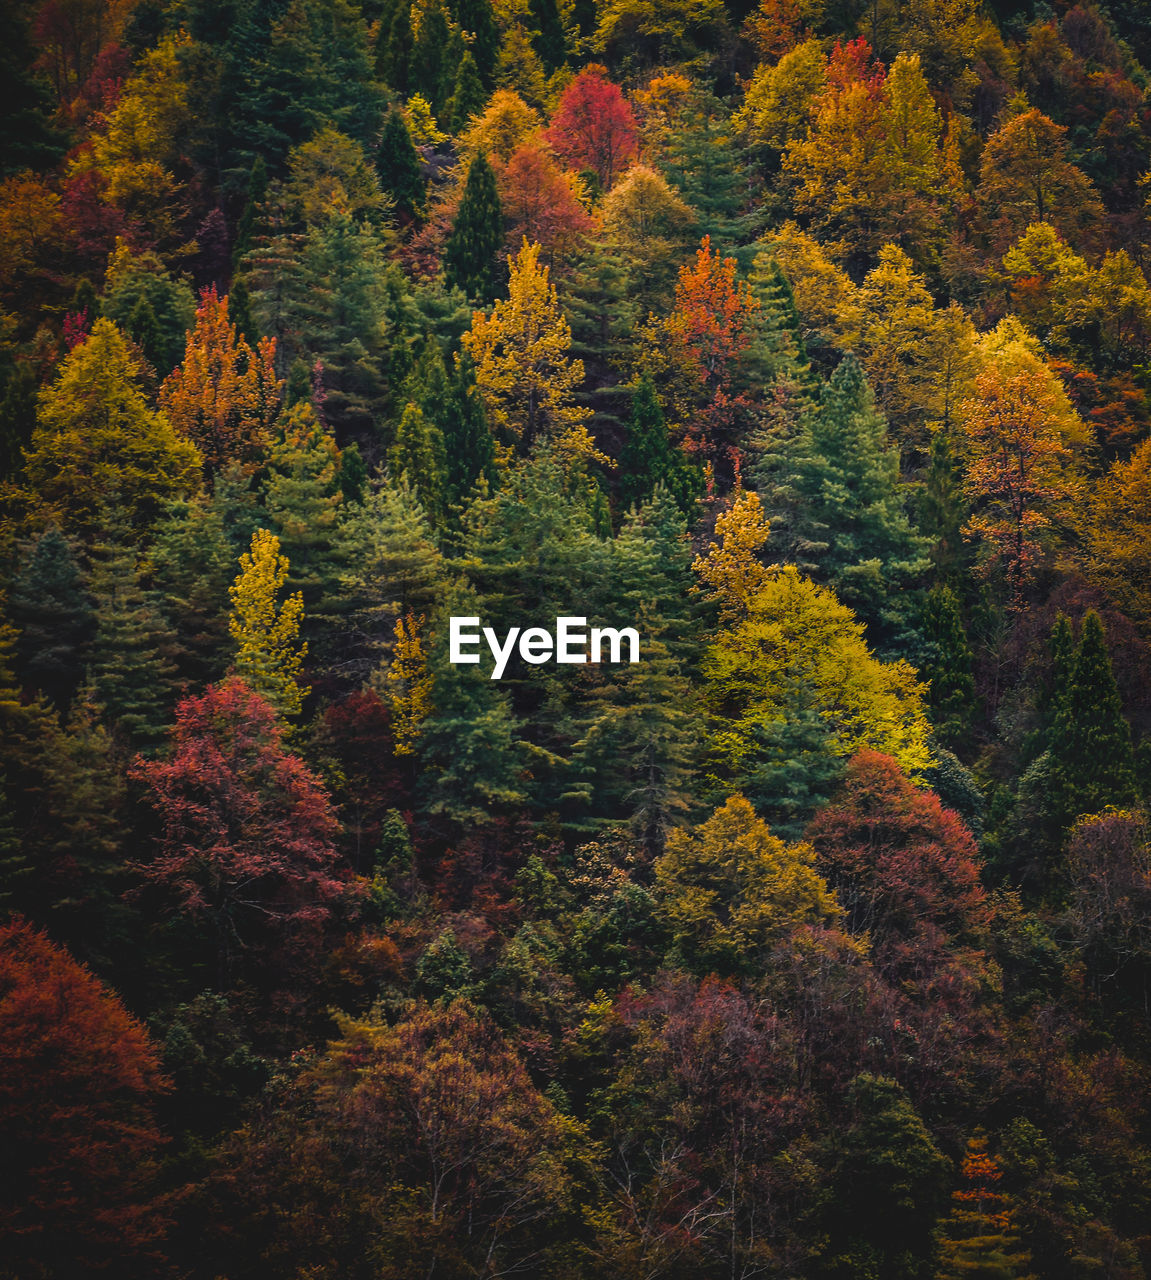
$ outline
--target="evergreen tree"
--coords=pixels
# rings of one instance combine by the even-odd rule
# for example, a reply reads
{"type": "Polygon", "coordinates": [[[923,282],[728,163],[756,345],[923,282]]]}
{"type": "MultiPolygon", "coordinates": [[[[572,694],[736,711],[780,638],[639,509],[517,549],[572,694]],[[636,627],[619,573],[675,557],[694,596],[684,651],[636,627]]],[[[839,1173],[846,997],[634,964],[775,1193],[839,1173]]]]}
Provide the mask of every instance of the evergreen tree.
{"type": "Polygon", "coordinates": [[[394,477],[410,486],[434,527],[440,521],[443,505],[443,487],[446,465],[443,433],[435,422],[430,420],[416,404],[408,402],[395,433],[395,440],[388,456],[390,472],[394,477]]]}
{"type": "Polygon", "coordinates": [[[446,494],[449,504],[462,504],[477,482],[484,478],[491,485],[496,481],[495,444],[490,430],[482,396],[476,383],[474,364],[466,351],[456,355],[442,426],[446,461],[446,494]]]}
{"type": "Polygon", "coordinates": [[[153,753],[165,744],[174,702],[174,666],[168,655],[173,638],[157,607],[155,596],[145,589],[137,552],[128,544],[120,541],[96,548],[97,563],[90,582],[96,603],[97,630],[92,653],[91,692],[128,753],[153,753]]]}
{"type": "Polygon", "coordinates": [[[50,88],[36,67],[38,52],[31,41],[27,16],[14,5],[6,16],[4,40],[0,48],[0,179],[24,170],[44,171],[56,163],[65,150],[68,141],[52,123],[54,112],[50,88]]]}
{"type": "Polygon", "coordinates": [[[503,242],[503,218],[494,172],[482,151],[474,157],[469,166],[463,197],[445,248],[444,261],[448,286],[459,286],[469,297],[481,302],[490,302],[499,291],[497,257],[503,242]]]}
{"type": "Polygon", "coordinates": [[[453,15],[463,32],[471,35],[470,50],[474,56],[476,68],[483,86],[490,91],[494,85],[494,72],[499,50],[500,38],[491,0],[453,0],[453,15]]]}
{"type": "Polygon", "coordinates": [[[282,434],[270,453],[265,488],[265,506],[270,527],[278,536],[281,549],[290,567],[287,580],[290,591],[301,593],[308,613],[324,613],[331,598],[337,594],[338,577],[343,567],[342,542],[339,527],[341,499],[337,478],[340,464],[339,450],[309,404],[302,403],[289,410],[282,423],[282,434]]]}
{"type": "Polygon", "coordinates": [[[704,480],[700,469],[689,463],[672,445],[666,422],[650,377],[644,373],[634,393],[626,440],[620,455],[620,492],[625,505],[646,501],[658,486],[663,485],[687,516],[693,514],[697,499],[703,494],[704,480]]]}
{"type": "Polygon", "coordinates": [[[195,313],[195,300],[187,281],[173,279],[155,254],[147,253],[135,257],[121,244],[113,255],[107,273],[106,291],[101,301],[101,313],[136,340],[161,380],[178,364],[184,353],[186,331],[192,327],[195,313]]]}
{"type": "Polygon", "coordinates": [[[936,734],[947,745],[960,746],[969,738],[974,711],[975,686],[972,671],[972,652],[964,629],[957,596],[947,586],[937,586],[928,593],[924,605],[922,631],[928,649],[920,666],[921,673],[929,683],[928,704],[936,734]]]}
{"type": "Polygon", "coordinates": [[[537,32],[533,44],[549,76],[565,63],[566,57],[566,39],[556,0],[529,0],[529,9],[537,32]]]}
{"type": "Polygon", "coordinates": [[[748,281],[760,307],[752,316],[753,340],[743,359],[744,376],[753,392],[768,385],[778,378],[785,377],[814,393],[815,385],[801,335],[801,322],[790,283],[775,257],[768,252],[756,254],[748,281]]]}
{"type": "Polygon", "coordinates": [[[589,425],[599,439],[610,438],[622,431],[622,418],[633,396],[620,382],[622,370],[627,366],[640,305],[632,295],[629,259],[608,238],[592,239],[573,271],[557,282],[572,335],[571,351],[585,366],[585,382],[577,397],[579,403],[594,410],[589,425]]]}
{"type": "Polygon", "coordinates": [[[377,169],[382,189],[393,196],[398,211],[409,220],[418,218],[423,209],[425,197],[425,184],[420,169],[419,157],[413,145],[402,112],[393,108],[387,116],[377,156],[377,169]]]}
{"type": "Polygon", "coordinates": [[[445,118],[447,131],[457,137],[467,129],[472,119],[483,111],[488,96],[485,90],[471,49],[466,47],[458,63],[450,98],[445,109],[445,118]]]}
{"type": "Polygon", "coordinates": [[[659,166],[667,179],[700,215],[700,232],[712,237],[717,246],[733,247],[741,241],[737,220],[742,204],[746,181],[734,143],[732,126],[717,100],[705,96],[688,109],[662,142],[659,166]]]}
{"type": "Polygon", "coordinates": [[[848,355],[821,394],[820,403],[793,437],[775,442],[761,465],[774,521],[789,560],[818,581],[830,584],[839,599],[865,621],[871,643],[888,651],[908,648],[916,608],[915,587],[926,569],[925,540],[914,531],[905,512],[899,469],[899,449],[888,442],[885,420],[877,410],[858,361],[848,355]]]}
{"type": "MultiPolygon", "coordinates": [[[[245,205],[237,224],[233,252],[233,269],[238,269],[245,255],[252,249],[257,237],[262,231],[261,218],[268,189],[268,172],[263,156],[256,156],[249,174],[245,205]]],[[[239,320],[235,313],[234,285],[230,299],[233,322],[240,328],[239,320]]]]}
{"type": "Polygon", "coordinates": [[[93,634],[94,617],[72,549],[57,527],[49,527],[31,548],[13,584],[8,603],[9,617],[20,633],[17,652],[21,676],[27,688],[41,691],[63,716],[82,677],[87,649],[93,634]]]}
{"type": "Polygon", "coordinates": [[[966,499],[956,457],[952,434],[941,426],[932,434],[928,469],[920,506],[922,531],[930,538],[930,557],[935,581],[955,587],[969,560],[970,554],[962,531],[969,514],[969,505],[966,499]]]}
{"type": "Polygon", "coordinates": [[[345,507],[349,504],[362,504],[366,493],[368,476],[367,467],[357,445],[353,440],[340,453],[340,465],[336,480],[337,486],[345,507]]]}
{"type": "Polygon", "coordinates": [[[1050,746],[1055,807],[1065,824],[1084,814],[1096,813],[1108,805],[1130,804],[1136,797],[1134,758],[1129,725],[1125,720],[1100,617],[1093,609],[1085,616],[1067,684],[1055,690],[1056,704],[1050,746]]]}
{"type": "Polygon", "coordinates": [[[407,0],[397,0],[391,11],[391,20],[386,29],[382,24],[377,54],[376,67],[377,73],[400,98],[407,97],[412,85],[412,64],[414,52],[414,41],[411,23],[411,7],[407,0]]]}
{"type": "Polygon", "coordinates": [[[446,108],[453,89],[455,67],[450,60],[451,48],[451,35],[443,0],[431,0],[421,11],[420,25],[413,56],[413,83],[428,103],[437,121],[447,122],[446,108]]]}

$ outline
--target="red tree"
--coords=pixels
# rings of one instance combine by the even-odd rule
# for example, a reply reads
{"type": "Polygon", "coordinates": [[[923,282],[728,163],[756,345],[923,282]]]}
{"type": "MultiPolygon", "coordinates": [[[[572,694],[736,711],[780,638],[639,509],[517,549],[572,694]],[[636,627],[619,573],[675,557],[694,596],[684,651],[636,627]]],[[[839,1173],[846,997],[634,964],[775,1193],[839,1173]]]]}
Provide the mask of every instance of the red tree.
{"type": "Polygon", "coordinates": [[[207,923],[212,931],[224,981],[233,978],[241,954],[257,965],[291,969],[313,958],[336,909],[356,892],[348,871],[340,865],[336,844],[339,827],[328,794],[300,759],[286,750],[273,708],[234,676],[178,705],[170,761],[138,761],[132,773],[148,787],[147,799],[161,820],[158,855],[138,870],[162,890],[175,911],[207,923]]]}
{"type": "Polygon", "coordinates": [[[617,85],[606,78],[606,68],[592,63],[583,69],[572,81],[564,92],[547,133],[548,139],[557,153],[575,167],[591,169],[595,172],[603,190],[610,190],[615,178],[638,153],[638,131],[632,110],[617,85]]]}
{"type": "Polygon", "coordinates": [[[592,229],[593,221],[576,197],[572,176],[562,173],[546,148],[537,141],[528,140],[517,149],[499,174],[499,186],[502,208],[511,225],[508,237],[509,248],[518,248],[524,238],[542,245],[549,261],[571,249],[578,239],[592,229]]]}
{"type": "Polygon", "coordinates": [[[42,933],[19,921],[0,926],[0,1150],[0,1253],[4,1275],[86,1275],[110,1265],[122,1276],[163,1232],[163,1220],[147,1207],[148,1186],[162,1139],[154,1121],[153,1102],[164,1087],[154,1048],[145,1032],[101,982],[42,933]]]}
{"type": "Polygon", "coordinates": [[[889,973],[963,941],[969,943],[987,928],[991,911],[980,879],[978,853],[973,837],[956,813],[944,808],[936,794],[916,787],[892,758],[866,749],[851,759],[840,798],[817,814],[807,833],[819,856],[819,867],[847,911],[853,932],[869,932],[878,966],[889,973]]]}

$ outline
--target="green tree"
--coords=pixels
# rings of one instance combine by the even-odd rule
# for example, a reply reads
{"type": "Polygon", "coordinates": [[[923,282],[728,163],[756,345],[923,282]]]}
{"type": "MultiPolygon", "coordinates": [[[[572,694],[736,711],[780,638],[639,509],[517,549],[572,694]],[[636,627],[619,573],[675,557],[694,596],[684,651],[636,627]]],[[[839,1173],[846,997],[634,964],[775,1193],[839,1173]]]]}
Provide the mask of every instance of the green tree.
{"type": "Polygon", "coordinates": [[[134,257],[121,240],[109,264],[101,306],[101,314],[135,339],[158,376],[163,379],[180,361],[184,353],[185,333],[194,324],[195,300],[186,279],[176,280],[167,272],[158,256],[150,251],[134,257]]]}
{"type": "Polygon", "coordinates": [[[959,747],[970,737],[975,701],[975,686],[972,671],[973,656],[963,624],[958,599],[949,587],[937,586],[929,592],[924,602],[922,632],[928,650],[920,664],[920,670],[928,684],[927,703],[936,734],[946,744],[959,747]]]}
{"type": "Polygon", "coordinates": [[[702,470],[685,459],[680,451],[673,447],[663,412],[650,377],[645,374],[641,378],[633,396],[631,413],[627,426],[627,436],[619,457],[621,498],[629,505],[648,500],[657,487],[663,484],[687,515],[692,514],[704,487],[702,470]]]}
{"type": "Polygon", "coordinates": [[[436,120],[444,124],[450,123],[446,111],[453,87],[455,67],[451,59],[451,34],[443,0],[431,0],[421,9],[419,30],[413,55],[413,81],[429,106],[436,120]]]}
{"type": "Polygon", "coordinates": [[[821,394],[819,407],[807,417],[793,437],[783,439],[765,455],[761,468],[768,485],[769,509],[781,508],[775,522],[787,559],[834,590],[838,598],[864,619],[871,643],[882,650],[897,651],[906,646],[916,607],[915,589],[928,566],[925,540],[913,529],[905,510],[899,470],[899,450],[888,441],[885,421],[877,409],[859,363],[850,355],[842,362],[821,394]]]}
{"type": "Polygon", "coordinates": [[[443,494],[446,466],[445,447],[443,433],[434,421],[430,421],[416,404],[409,402],[402,414],[388,458],[390,473],[410,486],[433,524],[438,524],[443,515],[443,494]]]}
{"type": "Polygon", "coordinates": [[[533,41],[535,49],[543,63],[546,74],[551,75],[566,61],[566,37],[556,0],[529,0],[529,8],[537,33],[533,41]]]}
{"type": "Polygon", "coordinates": [[[503,217],[494,173],[485,154],[481,152],[474,157],[469,166],[462,199],[443,254],[447,285],[460,287],[469,297],[481,302],[490,302],[498,292],[496,256],[503,243],[503,217]]]}
{"type": "Polygon", "coordinates": [[[402,112],[394,107],[387,116],[376,159],[376,166],[382,189],[395,199],[397,210],[409,220],[417,219],[423,211],[425,199],[425,184],[420,169],[419,157],[413,144],[402,112]]]}
{"type": "Polygon", "coordinates": [[[470,46],[480,78],[485,88],[491,89],[494,82],[494,72],[499,50],[500,36],[491,0],[453,0],[452,8],[454,18],[464,32],[472,36],[470,46]]]}
{"type": "Polygon", "coordinates": [[[445,110],[446,127],[452,135],[458,137],[468,129],[473,119],[483,111],[488,96],[485,90],[471,48],[465,48],[459,61],[450,97],[445,110]]]}
{"type": "Polygon", "coordinates": [[[1054,807],[1066,825],[1079,815],[1097,813],[1108,805],[1122,805],[1135,800],[1135,772],[1131,736],[1114,676],[1102,621],[1093,609],[1085,615],[1066,685],[1056,688],[1050,748],[1054,807]]]}
{"type": "Polygon", "coordinates": [[[412,82],[411,74],[414,51],[414,41],[411,20],[411,6],[408,0],[395,0],[386,10],[381,26],[377,47],[376,72],[400,98],[408,96],[412,82]]]}
{"type": "Polygon", "coordinates": [[[78,565],[67,539],[52,525],[30,546],[10,591],[7,614],[20,633],[17,650],[20,672],[25,686],[43,693],[62,715],[66,715],[71,698],[82,677],[86,652],[93,633],[94,617],[78,565]]]}

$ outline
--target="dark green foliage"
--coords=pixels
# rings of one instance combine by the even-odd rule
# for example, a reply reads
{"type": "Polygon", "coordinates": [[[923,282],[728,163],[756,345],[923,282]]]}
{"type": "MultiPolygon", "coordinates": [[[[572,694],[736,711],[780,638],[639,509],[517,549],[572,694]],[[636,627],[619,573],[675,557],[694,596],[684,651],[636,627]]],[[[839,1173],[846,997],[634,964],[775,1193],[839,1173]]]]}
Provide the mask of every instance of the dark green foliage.
{"type": "Polygon", "coordinates": [[[434,526],[441,520],[443,505],[443,489],[446,465],[443,434],[436,423],[429,420],[417,404],[408,402],[395,432],[394,442],[388,456],[389,469],[392,476],[410,486],[434,526]]]}
{"type": "Polygon", "coordinates": [[[165,744],[175,701],[174,678],[176,671],[169,655],[174,639],[160,612],[155,594],[145,588],[136,550],[129,544],[117,543],[96,548],[97,563],[90,582],[96,605],[96,632],[91,659],[91,692],[126,754],[152,754],[165,744]]]}
{"type": "Polygon", "coordinates": [[[647,500],[657,487],[662,485],[675,500],[685,515],[693,515],[697,499],[702,495],[704,484],[701,470],[687,461],[679,450],[672,446],[663,413],[650,378],[645,373],[635,390],[625,443],[620,455],[620,493],[625,504],[629,505],[647,500]]]}
{"type": "MultiPolygon", "coordinates": [[[[263,156],[256,156],[248,180],[246,198],[242,214],[237,224],[233,252],[233,267],[238,268],[243,258],[252,248],[256,238],[263,229],[261,225],[262,207],[267,195],[268,183],[267,168],[263,156]]],[[[241,327],[235,311],[235,292],[234,287],[229,300],[229,315],[243,334],[248,332],[241,327]]]]}
{"type": "Polygon", "coordinates": [[[969,511],[955,456],[955,443],[951,433],[941,426],[931,437],[930,459],[920,505],[922,531],[931,538],[930,555],[933,575],[938,583],[955,585],[970,559],[970,553],[961,532],[969,511]]]}
{"type": "Polygon", "coordinates": [[[359,504],[363,502],[367,487],[368,471],[356,442],[350,442],[341,452],[339,469],[336,479],[336,484],[345,504],[359,504]]]}
{"type": "Polygon", "coordinates": [[[466,129],[472,117],[482,112],[488,96],[484,88],[471,48],[466,48],[458,64],[449,101],[446,106],[445,128],[453,135],[458,135],[466,129]]]}
{"type": "Polygon", "coordinates": [[[661,167],[667,179],[688,203],[700,213],[700,231],[711,236],[716,247],[730,252],[743,238],[739,232],[737,218],[742,206],[747,183],[732,136],[732,128],[721,105],[711,97],[703,97],[687,110],[663,145],[661,167]]]}
{"type": "Polygon", "coordinates": [[[26,363],[17,362],[12,348],[2,347],[0,351],[0,479],[14,476],[22,466],[24,450],[31,440],[36,421],[36,398],[37,386],[35,372],[26,363]]]}
{"type": "Polygon", "coordinates": [[[950,1168],[903,1089],[892,1079],[863,1074],[853,1080],[848,1095],[850,1115],[838,1143],[834,1193],[829,1202],[829,1242],[821,1274],[843,1280],[860,1280],[872,1276],[893,1280],[931,1280],[934,1274],[934,1222],[941,1205],[950,1168]]]}
{"type": "Polygon", "coordinates": [[[413,145],[402,112],[393,108],[386,118],[383,134],[377,154],[376,166],[380,179],[381,188],[395,198],[397,210],[408,219],[414,219],[422,213],[425,197],[425,185],[420,169],[419,157],[413,145]]]}
{"type": "Polygon", "coordinates": [[[1052,762],[1055,807],[1065,823],[1080,815],[1098,812],[1108,805],[1123,805],[1135,800],[1135,775],[1131,736],[1112,668],[1102,621],[1094,609],[1085,616],[1069,674],[1064,684],[1057,670],[1050,751],[1052,762]]]}
{"type": "Polygon", "coordinates": [[[974,679],[972,673],[972,653],[964,628],[958,600],[950,588],[936,586],[925,597],[922,626],[925,653],[920,665],[921,674],[929,683],[928,703],[937,735],[946,743],[959,746],[968,738],[974,711],[974,679]]]}
{"type": "Polygon", "coordinates": [[[438,122],[446,124],[446,110],[455,82],[456,66],[451,60],[451,35],[443,0],[434,0],[423,9],[413,56],[413,71],[412,75],[414,90],[424,96],[438,122]]]}
{"type": "Polygon", "coordinates": [[[566,58],[566,37],[555,0],[529,0],[529,8],[537,34],[533,40],[533,45],[549,75],[562,66],[566,58]]]}
{"type": "Polygon", "coordinates": [[[484,479],[491,483],[495,481],[495,448],[482,398],[475,382],[474,364],[466,352],[456,356],[454,371],[448,389],[446,408],[442,423],[446,462],[446,491],[450,503],[461,504],[479,480],[484,479]]]}
{"type": "Polygon", "coordinates": [[[485,88],[489,90],[494,86],[494,72],[499,50],[499,32],[490,0],[453,0],[452,7],[453,17],[464,33],[470,34],[472,38],[470,46],[481,81],[485,88]]]}
{"type": "Polygon", "coordinates": [[[194,323],[195,303],[191,289],[185,281],[173,279],[157,261],[149,256],[134,262],[119,273],[101,304],[102,313],[135,339],[160,379],[164,378],[183,359],[186,332],[194,323]]]}
{"type": "Polygon", "coordinates": [[[54,108],[50,87],[36,66],[37,52],[30,39],[29,25],[26,17],[15,4],[5,15],[4,41],[0,45],[0,178],[28,169],[43,170],[55,163],[66,149],[67,139],[53,123],[54,108]]]}
{"type": "Polygon", "coordinates": [[[407,97],[411,91],[411,75],[414,46],[409,3],[405,0],[397,0],[391,6],[382,23],[377,47],[376,62],[376,73],[401,97],[407,97]]]}
{"type": "Polygon", "coordinates": [[[82,679],[88,646],[94,633],[94,614],[70,544],[57,528],[47,529],[29,550],[9,596],[8,616],[20,633],[17,652],[21,677],[27,688],[40,691],[65,715],[76,688],[82,679]]]}
{"type": "Polygon", "coordinates": [[[445,275],[449,287],[458,286],[470,297],[479,302],[490,302],[499,291],[497,255],[503,243],[503,216],[494,173],[486,156],[481,152],[472,161],[469,167],[462,200],[445,249],[445,275]]]}
{"type": "Polygon", "coordinates": [[[794,435],[771,441],[760,465],[775,542],[782,545],[785,558],[818,581],[830,585],[867,625],[869,642],[881,651],[905,651],[912,643],[910,631],[915,621],[917,584],[927,567],[926,542],[913,528],[904,509],[898,447],[888,442],[885,419],[878,411],[859,362],[849,354],[822,391],[818,408],[808,415],[794,435]]]}

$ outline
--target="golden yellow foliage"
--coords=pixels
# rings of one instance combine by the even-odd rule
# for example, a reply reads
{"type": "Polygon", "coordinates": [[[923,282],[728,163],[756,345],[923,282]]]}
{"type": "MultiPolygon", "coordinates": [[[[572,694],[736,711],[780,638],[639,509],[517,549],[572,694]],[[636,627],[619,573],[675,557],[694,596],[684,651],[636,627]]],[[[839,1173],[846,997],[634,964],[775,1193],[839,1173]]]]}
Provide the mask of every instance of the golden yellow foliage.
{"type": "Polygon", "coordinates": [[[726,623],[746,615],[755,599],[772,576],[773,570],[759,561],[758,554],[770,536],[770,523],[764,514],[758,494],[748,491],[739,491],[730,509],[721,513],[716,520],[715,539],[705,556],[697,557],[692,568],[711,590],[708,598],[719,603],[721,621],[726,623]]]}
{"type": "Polygon", "coordinates": [[[386,674],[386,693],[392,714],[391,722],[397,756],[413,755],[424,723],[432,709],[431,698],[433,679],[428,671],[426,655],[420,633],[425,621],[424,616],[410,612],[396,619],[394,630],[395,639],[392,660],[386,674]]]}

